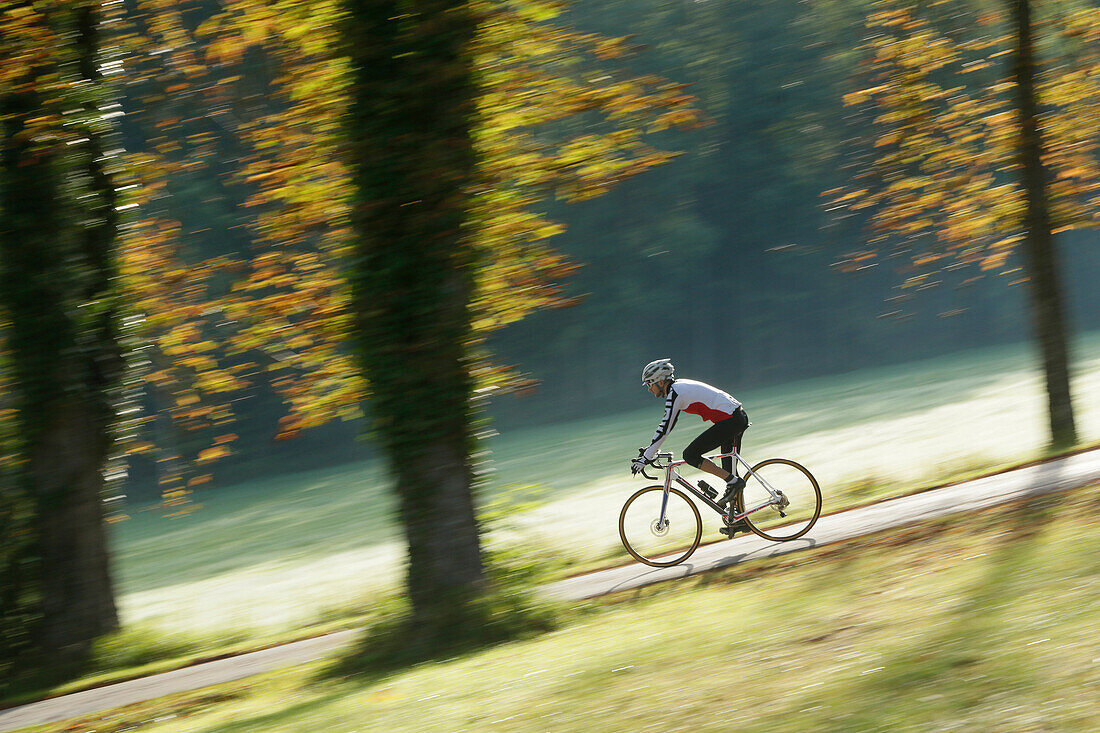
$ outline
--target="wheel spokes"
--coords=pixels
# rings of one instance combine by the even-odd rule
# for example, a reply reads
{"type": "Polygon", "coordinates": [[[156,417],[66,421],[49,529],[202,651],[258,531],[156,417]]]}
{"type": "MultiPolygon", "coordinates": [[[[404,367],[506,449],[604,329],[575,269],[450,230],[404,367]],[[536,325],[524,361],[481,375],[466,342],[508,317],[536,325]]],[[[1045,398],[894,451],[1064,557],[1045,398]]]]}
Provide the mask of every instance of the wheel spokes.
{"type": "Polygon", "coordinates": [[[666,503],[663,487],[654,487],[640,492],[629,500],[620,517],[620,533],[625,546],[635,557],[648,564],[662,565],[678,563],[695,548],[701,535],[701,520],[693,503],[678,491],[669,492],[666,503]],[[663,520],[661,513],[663,503],[664,507],[663,520]]]}
{"type": "Polygon", "coordinates": [[[793,538],[801,535],[815,522],[820,512],[820,492],[815,480],[804,468],[793,462],[782,459],[774,459],[755,466],[747,479],[747,483],[743,495],[744,506],[749,510],[764,504],[768,506],[749,515],[748,520],[766,537],[779,540],[793,538]]]}

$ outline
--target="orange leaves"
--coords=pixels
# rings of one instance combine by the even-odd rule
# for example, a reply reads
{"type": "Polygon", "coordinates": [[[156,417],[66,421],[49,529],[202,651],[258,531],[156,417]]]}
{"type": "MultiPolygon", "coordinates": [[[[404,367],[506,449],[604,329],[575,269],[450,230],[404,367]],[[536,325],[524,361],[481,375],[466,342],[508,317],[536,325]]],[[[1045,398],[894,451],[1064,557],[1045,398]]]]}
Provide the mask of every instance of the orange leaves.
{"type": "Polygon", "coordinates": [[[59,48],[60,44],[49,25],[48,21],[35,5],[6,3],[0,14],[0,27],[3,31],[0,35],[0,89],[15,91],[35,83],[30,74],[31,69],[48,61],[51,49],[59,48]]]}
{"type": "MultiPolygon", "coordinates": [[[[146,85],[157,99],[140,117],[153,152],[134,163],[133,199],[146,217],[133,223],[122,244],[121,269],[144,336],[148,339],[146,382],[160,415],[170,417],[173,431],[187,436],[187,448],[135,440],[128,449],[182,464],[195,456],[204,466],[230,454],[233,399],[258,384],[270,384],[287,405],[276,438],[285,440],[327,420],[355,417],[368,391],[343,339],[351,326],[348,292],[342,276],[350,233],[351,175],[341,161],[350,77],[340,47],[340,4],[334,0],[228,0],[196,30],[173,0],[134,0],[137,32],[125,41],[142,62],[127,65],[127,79],[146,85]],[[250,192],[246,208],[249,254],[234,262],[183,257],[184,229],[161,214],[174,172],[203,164],[224,165],[226,182],[250,192]],[[230,102],[256,75],[245,66],[245,51],[259,47],[272,75],[245,115],[235,115],[230,102]],[[223,143],[240,152],[240,164],[219,160],[215,154],[223,143]]],[[[635,51],[630,40],[577,33],[551,24],[562,8],[551,2],[498,3],[475,0],[483,22],[476,52],[481,92],[476,143],[480,164],[467,230],[479,253],[473,307],[476,332],[470,350],[479,351],[487,334],[538,309],[573,304],[560,285],[577,267],[546,244],[563,229],[538,209],[553,194],[573,201],[600,195],[630,177],[668,162],[673,155],[654,147],[648,133],[694,128],[702,119],[685,87],[654,76],[633,76],[618,62],[635,51]],[[583,114],[583,126],[567,122],[583,114]]],[[[183,479],[188,469],[176,465],[164,495],[178,503],[209,474],[183,479]]],[[[475,371],[494,388],[522,382],[514,372],[479,361],[475,371]]],[[[5,38],[0,38],[0,81],[13,67],[4,63],[5,38]]]]}
{"type": "MultiPolygon", "coordinates": [[[[888,242],[892,253],[906,252],[914,269],[932,270],[963,261],[987,270],[1003,268],[1022,227],[1024,194],[1016,183],[1018,120],[1006,56],[1011,50],[1005,40],[982,29],[977,37],[961,38],[966,22],[955,21],[947,33],[904,2],[886,2],[868,17],[869,39],[865,49],[867,76],[843,100],[850,105],[864,105],[873,120],[864,152],[868,161],[848,186],[824,193],[831,210],[864,215],[877,237],[860,256],[878,257],[877,248],[888,242]]],[[[1046,70],[1039,93],[1047,112],[1043,117],[1044,163],[1051,172],[1050,194],[1057,229],[1096,223],[1100,200],[1100,169],[1097,146],[1092,120],[1100,119],[1100,47],[1093,46],[1072,62],[1057,60],[1046,70]]],[[[998,23],[998,18],[988,15],[973,19],[973,27],[998,23]]],[[[1068,28],[1078,27],[1076,10],[1062,18],[1068,28]]]]}
{"type": "Polygon", "coordinates": [[[987,255],[980,260],[980,270],[985,271],[999,269],[1003,268],[1009,255],[1009,250],[1000,250],[987,255]]]}
{"type": "Polygon", "coordinates": [[[224,446],[216,446],[201,450],[198,454],[198,462],[205,463],[214,461],[220,458],[228,456],[231,452],[229,448],[224,446]]]}
{"type": "Polygon", "coordinates": [[[861,104],[870,100],[877,94],[889,89],[888,85],[883,84],[871,87],[859,91],[847,93],[843,97],[843,101],[845,105],[852,105],[861,104]]]}

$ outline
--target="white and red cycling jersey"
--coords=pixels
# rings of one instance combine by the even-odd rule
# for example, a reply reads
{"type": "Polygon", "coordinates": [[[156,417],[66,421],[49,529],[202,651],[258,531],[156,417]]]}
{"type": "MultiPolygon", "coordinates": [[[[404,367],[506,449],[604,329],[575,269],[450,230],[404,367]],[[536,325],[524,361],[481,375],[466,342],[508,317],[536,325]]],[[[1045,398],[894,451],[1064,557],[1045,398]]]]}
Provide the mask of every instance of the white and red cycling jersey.
{"type": "Polygon", "coordinates": [[[644,457],[648,460],[652,460],[666,437],[674,427],[680,412],[698,415],[705,421],[717,423],[730,417],[742,407],[741,403],[729,394],[706,383],[688,379],[676,379],[670,384],[665,405],[665,413],[655,433],[651,444],[644,452],[644,457]]]}

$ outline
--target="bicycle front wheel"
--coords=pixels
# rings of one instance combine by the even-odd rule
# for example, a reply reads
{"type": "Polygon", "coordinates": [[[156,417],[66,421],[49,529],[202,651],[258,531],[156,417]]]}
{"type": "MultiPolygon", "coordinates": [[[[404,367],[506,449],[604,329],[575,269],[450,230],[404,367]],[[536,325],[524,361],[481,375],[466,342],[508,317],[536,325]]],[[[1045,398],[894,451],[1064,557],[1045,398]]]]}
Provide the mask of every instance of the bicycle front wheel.
{"type": "Polygon", "coordinates": [[[755,534],[769,540],[776,541],[793,540],[805,534],[819,518],[821,507],[821,492],[817,481],[807,469],[799,464],[786,459],[770,459],[757,464],[745,478],[746,486],[741,496],[743,508],[751,510],[770,501],[773,492],[780,493],[788,505],[781,508],[775,505],[766,506],[746,516],[746,520],[755,534]]]}
{"type": "Polygon", "coordinates": [[[624,546],[633,557],[644,564],[656,567],[669,567],[684,561],[694,552],[700,542],[702,531],[702,520],[697,507],[686,495],[676,488],[670,490],[665,501],[664,486],[656,485],[641,489],[629,498],[624,505],[619,518],[619,533],[624,546]],[[664,518],[662,522],[662,505],[664,505],[664,518]]]}

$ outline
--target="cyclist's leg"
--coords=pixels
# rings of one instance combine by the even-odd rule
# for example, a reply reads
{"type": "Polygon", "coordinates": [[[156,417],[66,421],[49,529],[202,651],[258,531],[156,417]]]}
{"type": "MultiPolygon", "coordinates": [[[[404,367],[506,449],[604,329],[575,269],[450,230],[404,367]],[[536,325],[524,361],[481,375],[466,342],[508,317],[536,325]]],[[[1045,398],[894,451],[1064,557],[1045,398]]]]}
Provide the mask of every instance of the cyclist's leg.
{"type": "Polygon", "coordinates": [[[732,416],[715,424],[696,437],[683,451],[683,457],[689,464],[721,479],[726,482],[735,475],[732,458],[723,458],[721,469],[710,460],[703,457],[703,453],[722,447],[722,452],[727,453],[736,445],[740,445],[741,437],[747,426],[747,417],[742,409],[732,416]]]}
{"type": "MultiPolygon", "coordinates": [[[[744,433],[748,426],[747,414],[741,409],[728,419],[722,423],[727,429],[721,448],[723,455],[734,451],[740,453],[744,433]]],[[[731,509],[738,512],[743,511],[740,491],[744,486],[744,480],[738,478],[738,468],[732,456],[722,458],[723,468],[728,474],[727,490],[718,503],[722,505],[732,502],[731,509]]]]}
{"type": "MultiPolygon", "coordinates": [[[[724,440],[721,447],[722,453],[727,453],[734,452],[740,453],[743,442],[743,437],[748,425],[748,420],[747,415],[742,408],[730,418],[731,421],[736,420],[732,427],[728,438],[724,440]]],[[[734,463],[732,457],[728,458],[723,458],[723,468],[734,476],[738,475],[737,467],[734,463]]]]}
{"type": "Polygon", "coordinates": [[[731,475],[729,471],[718,467],[708,459],[704,458],[703,454],[717,448],[726,438],[726,429],[722,428],[724,421],[711,426],[699,434],[683,451],[683,457],[686,462],[696,468],[719,478],[724,482],[728,480],[731,475]]]}

